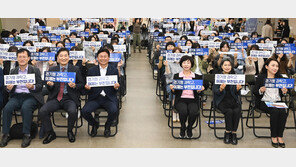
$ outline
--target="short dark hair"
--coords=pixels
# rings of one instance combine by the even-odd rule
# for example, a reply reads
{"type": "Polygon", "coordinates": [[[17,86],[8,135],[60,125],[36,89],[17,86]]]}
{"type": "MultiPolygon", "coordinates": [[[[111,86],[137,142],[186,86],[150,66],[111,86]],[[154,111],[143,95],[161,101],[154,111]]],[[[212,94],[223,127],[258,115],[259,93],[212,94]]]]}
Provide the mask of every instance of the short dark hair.
{"type": "Polygon", "coordinates": [[[7,52],[17,52],[18,50],[19,49],[15,46],[10,46],[7,52]]]}
{"type": "Polygon", "coordinates": [[[179,62],[179,63],[182,68],[182,63],[185,61],[189,60],[191,64],[191,69],[194,65],[194,60],[192,56],[185,55],[183,56],[182,56],[179,62]]]}
{"type": "Polygon", "coordinates": [[[169,45],[173,45],[175,48],[175,43],[171,41],[169,43],[168,41],[165,47],[165,50],[167,50],[167,48],[169,45]]]}
{"type": "Polygon", "coordinates": [[[68,54],[69,56],[69,50],[66,48],[60,48],[57,53],[56,56],[58,56],[62,51],[66,51],[68,54]]]}
{"type": "Polygon", "coordinates": [[[69,50],[72,51],[81,51],[81,50],[78,46],[74,46],[69,50]]]}
{"type": "Polygon", "coordinates": [[[65,38],[63,41],[65,44],[67,39],[71,44],[71,40],[68,38],[65,38]]]}
{"type": "Polygon", "coordinates": [[[108,49],[101,48],[97,53],[96,56],[97,58],[99,54],[103,52],[105,52],[109,55],[107,56],[110,57],[110,53],[108,49]]]}
{"type": "Polygon", "coordinates": [[[39,50],[39,52],[43,52],[45,49],[47,52],[51,52],[50,47],[43,47],[43,48],[39,50]]]}
{"type": "Polygon", "coordinates": [[[49,38],[45,36],[44,36],[40,38],[40,42],[43,40],[41,39],[45,39],[49,42],[50,42],[49,38]]]}
{"type": "Polygon", "coordinates": [[[20,48],[22,49],[17,50],[16,54],[18,58],[19,53],[27,52],[28,57],[31,57],[31,55],[30,51],[24,48],[20,48]]]}
{"type": "Polygon", "coordinates": [[[56,44],[57,47],[60,42],[63,46],[64,47],[65,47],[65,43],[62,41],[58,41],[56,44]]]}
{"type": "Polygon", "coordinates": [[[28,40],[24,42],[23,45],[24,46],[28,43],[30,43],[31,46],[34,46],[33,42],[30,40],[28,40]]]}
{"type": "Polygon", "coordinates": [[[103,49],[109,49],[113,51],[114,51],[114,48],[112,44],[105,44],[103,47],[103,49]]]}
{"type": "Polygon", "coordinates": [[[75,32],[71,32],[69,36],[74,35],[77,37],[77,33],[75,32]]]}
{"type": "Polygon", "coordinates": [[[230,49],[229,43],[225,41],[222,41],[220,45],[220,50],[225,46],[223,45],[228,45],[226,46],[230,49]]]}

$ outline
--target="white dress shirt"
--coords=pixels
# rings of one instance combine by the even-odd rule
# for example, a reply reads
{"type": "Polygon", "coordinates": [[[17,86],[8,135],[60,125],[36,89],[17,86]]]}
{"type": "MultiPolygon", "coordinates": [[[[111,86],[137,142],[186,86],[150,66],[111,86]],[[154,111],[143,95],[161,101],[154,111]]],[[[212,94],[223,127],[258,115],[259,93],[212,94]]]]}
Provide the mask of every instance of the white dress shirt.
{"type": "MultiPolygon", "coordinates": [[[[107,69],[108,65],[104,68],[102,68],[99,64],[100,72],[101,77],[102,76],[106,76],[107,69]]],[[[101,93],[99,93],[103,96],[106,96],[106,94],[103,89],[101,93]]]]}

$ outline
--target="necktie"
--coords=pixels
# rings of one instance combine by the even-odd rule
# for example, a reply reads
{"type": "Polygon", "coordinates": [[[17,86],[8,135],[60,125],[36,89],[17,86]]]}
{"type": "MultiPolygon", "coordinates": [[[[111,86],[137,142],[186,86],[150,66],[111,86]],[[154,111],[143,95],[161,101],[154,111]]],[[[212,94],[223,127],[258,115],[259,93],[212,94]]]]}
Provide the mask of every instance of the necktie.
{"type": "MultiPolygon", "coordinates": [[[[59,101],[61,101],[62,97],[63,97],[64,85],[66,83],[62,82],[60,83],[60,87],[57,99],[59,101]]],[[[62,68],[62,72],[64,72],[65,68],[62,68]]]]}

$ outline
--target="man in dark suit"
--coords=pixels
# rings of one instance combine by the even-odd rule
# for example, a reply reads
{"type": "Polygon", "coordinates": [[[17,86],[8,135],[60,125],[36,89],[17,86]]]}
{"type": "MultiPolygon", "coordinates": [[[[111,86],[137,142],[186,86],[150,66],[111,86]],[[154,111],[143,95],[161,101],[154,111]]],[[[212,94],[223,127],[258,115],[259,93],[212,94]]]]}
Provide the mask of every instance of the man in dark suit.
{"type": "Polygon", "coordinates": [[[69,60],[69,50],[66,48],[61,48],[57,53],[57,60],[60,65],[52,67],[48,71],[71,72],[76,72],[76,83],[70,82],[71,83],[57,82],[56,83],[49,81],[47,83],[47,88],[49,92],[47,101],[40,110],[39,115],[42,125],[44,132],[47,133],[47,137],[43,140],[43,144],[47,144],[56,138],[56,134],[53,130],[50,118],[51,113],[59,109],[63,109],[67,111],[68,115],[68,126],[67,135],[70,142],[75,142],[75,137],[72,130],[77,119],[78,114],[77,107],[80,106],[80,90],[83,89],[84,84],[82,76],[80,71],[78,67],[68,64],[69,60]]]}
{"type": "Polygon", "coordinates": [[[22,111],[23,129],[24,136],[22,142],[21,147],[26,147],[30,145],[31,140],[30,133],[32,121],[33,112],[37,109],[38,105],[44,105],[44,100],[41,94],[42,88],[42,84],[41,75],[39,69],[32,66],[28,64],[30,57],[30,52],[26,49],[19,49],[17,52],[17,59],[19,66],[11,70],[10,74],[35,74],[35,84],[31,84],[27,83],[26,85],[7,85],[7,89],[10,94],[10,98],[8,102],[5,106],[3,110],[3,134],[2,139],[0,143],[0,147],[5,147],[10,139],[9,133],[11,124],[13,111],[18,110],[22,111]]]}
{"type": "MultiPolygon", "coordinates": [[[[89,96],[88,95],[88,100],[81,112],[82,115],[88,122],[92,127],[91,134],[92,137],[96,136],[98,127],[99,127],[98,122],[97,123],[91,114],[93,112],[97,109],[101,107],[105,108],[107,110],[108,114],[108,118],[105,124],[105,128],[104,135],[105,137],[109,137],[111,132],[110,131],[111,124],[116,117],[118,113],[118,106],[117,91],[120,85],[117,82],[114,86],[96,87],[92,87],[92,88],[88,85],[86,83],[85,88],[89,96]]],[[[99,64],[98,66],[95,66],[89,69],[88,74],[88,76],[98,76],[117,75],[118,78],[118,69],[113,66],[108,65],[109,60],[110,56],[110,52],[106,49],[102,49],[97,52],[97,57],[99,64]]]]}

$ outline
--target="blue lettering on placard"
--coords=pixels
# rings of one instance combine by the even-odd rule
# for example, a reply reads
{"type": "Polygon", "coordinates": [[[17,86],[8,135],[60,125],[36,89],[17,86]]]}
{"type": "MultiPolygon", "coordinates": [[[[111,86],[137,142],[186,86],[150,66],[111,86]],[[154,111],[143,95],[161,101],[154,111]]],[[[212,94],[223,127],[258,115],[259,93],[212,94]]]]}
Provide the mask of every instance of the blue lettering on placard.
{"type": "Polygon", "coordinates": [[[292,89],[294,86],[294,81],[295,81],[294,79],[278,78],[274,78],[272,79],[265,79],[265,87],[270,88],[283,88],[292,89]]]}
{"type": "Polygon", "coordinates": [[[187,90],[200,90],[202,89],[203,81],[204,80],[173,80],[174,89],[187,90]]]}
{"type": "Polygon", "coordinates": [[[75,83],[76,77],[76,73],[74,72],[61,72],[45,71],[44,73],[45,79],[46,81],[59,82],[70,82],[70,81],[74,83],[75,83]]]}

